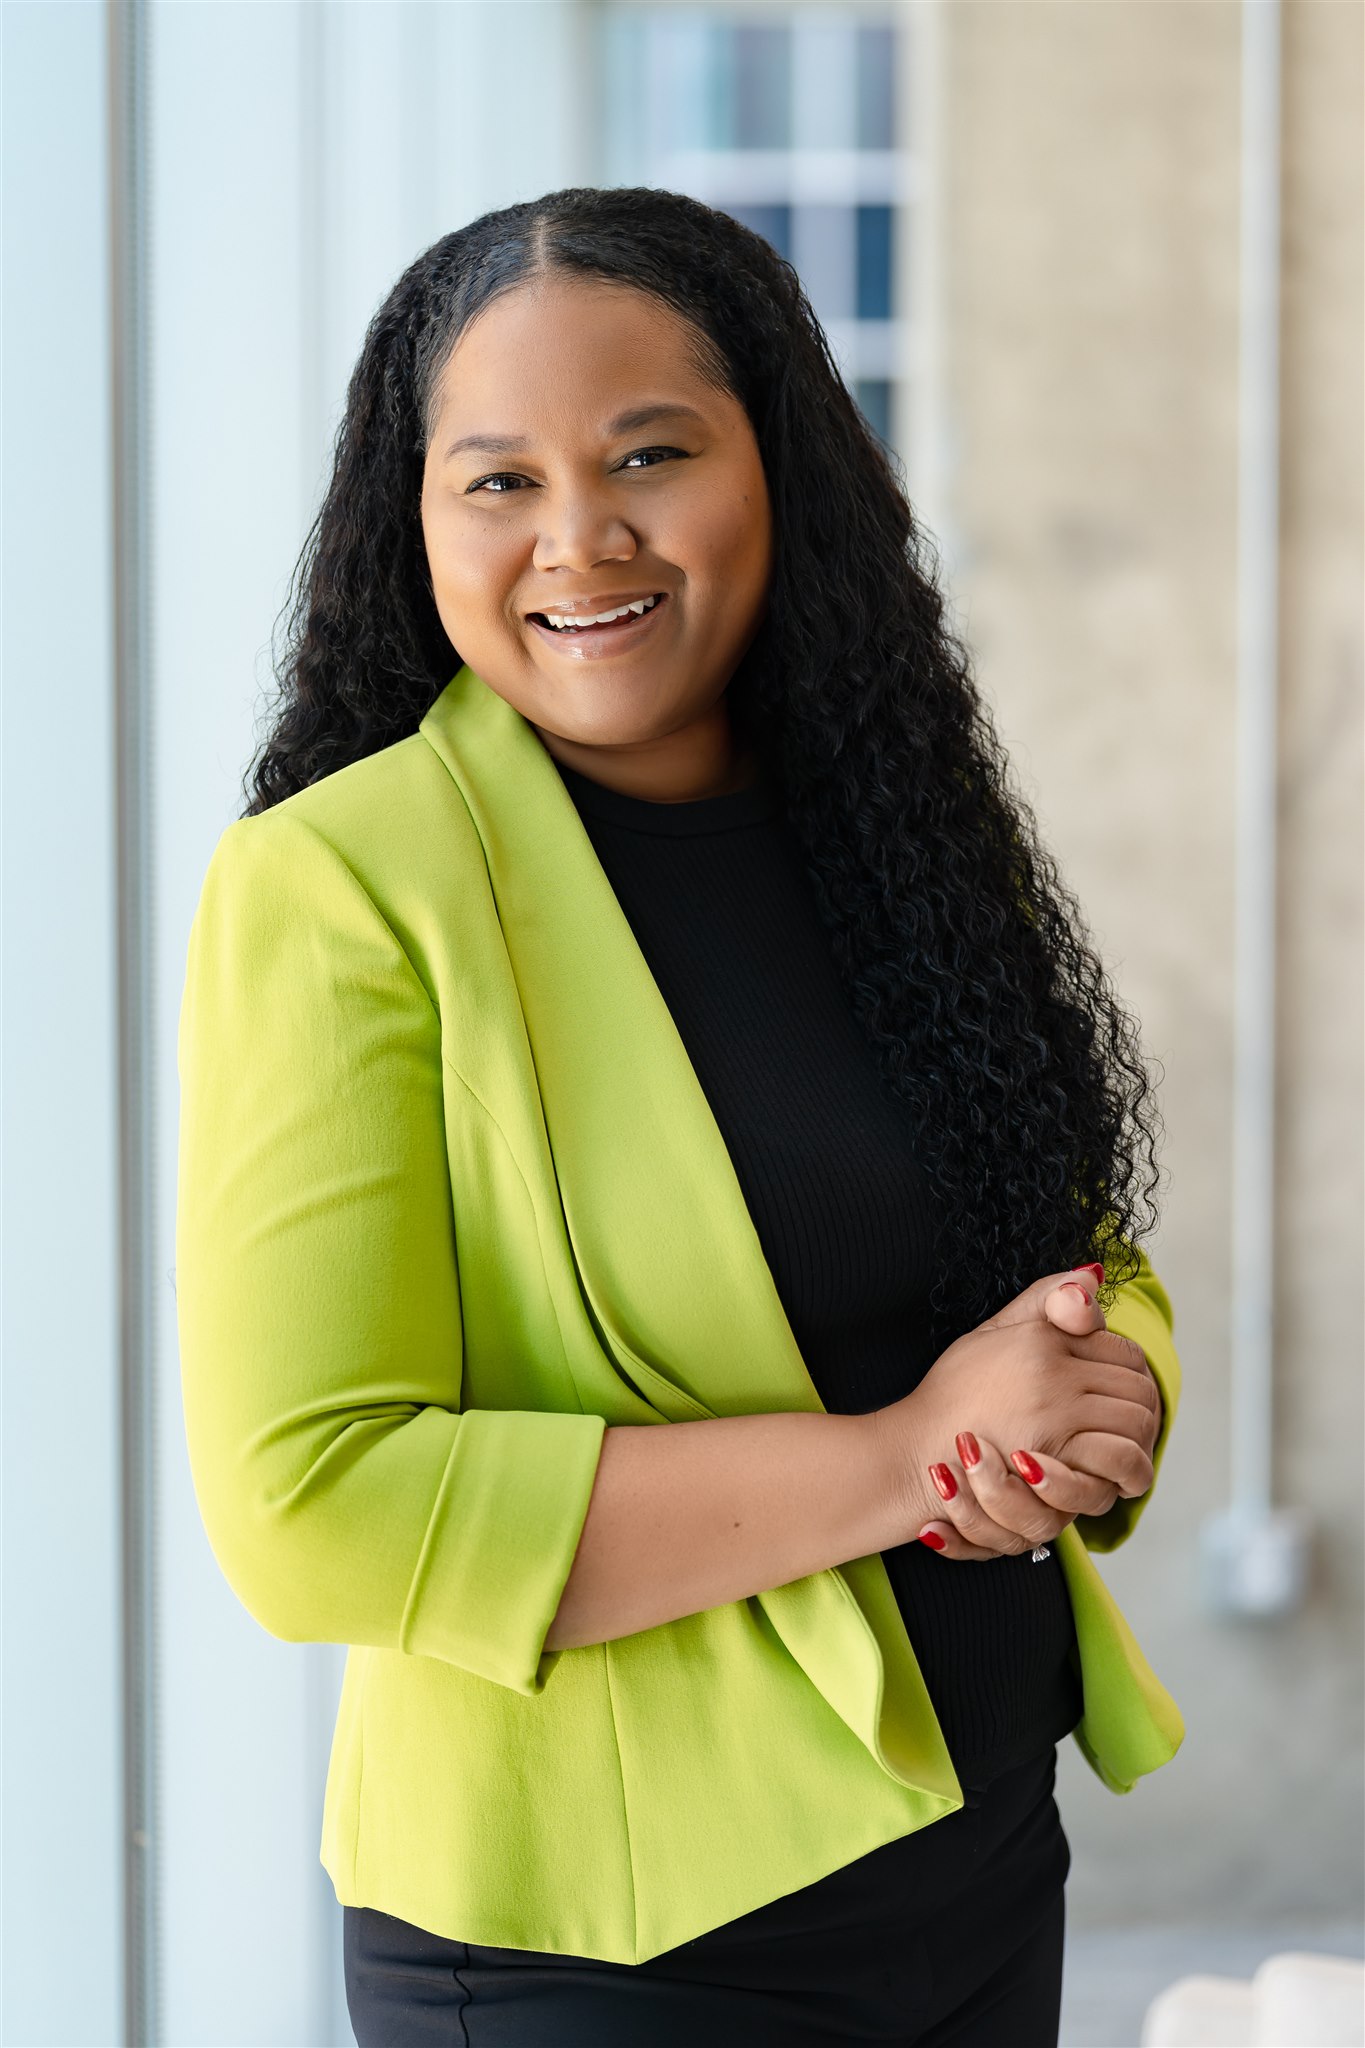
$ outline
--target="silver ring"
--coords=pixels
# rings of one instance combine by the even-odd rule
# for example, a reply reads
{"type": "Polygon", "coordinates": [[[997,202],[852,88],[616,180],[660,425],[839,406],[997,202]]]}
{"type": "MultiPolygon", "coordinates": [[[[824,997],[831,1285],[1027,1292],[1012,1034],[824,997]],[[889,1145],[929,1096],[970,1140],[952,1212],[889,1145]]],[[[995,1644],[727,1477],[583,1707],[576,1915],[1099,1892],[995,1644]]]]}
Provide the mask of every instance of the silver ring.
{"type": "Polygon", "coordinates": [[[1034,1548],[1031,1553],[1031,1560],[1036,1563],[1047,1559],[1050,1555],[1049,1547],[1045,1544],[1034,1548]]]}

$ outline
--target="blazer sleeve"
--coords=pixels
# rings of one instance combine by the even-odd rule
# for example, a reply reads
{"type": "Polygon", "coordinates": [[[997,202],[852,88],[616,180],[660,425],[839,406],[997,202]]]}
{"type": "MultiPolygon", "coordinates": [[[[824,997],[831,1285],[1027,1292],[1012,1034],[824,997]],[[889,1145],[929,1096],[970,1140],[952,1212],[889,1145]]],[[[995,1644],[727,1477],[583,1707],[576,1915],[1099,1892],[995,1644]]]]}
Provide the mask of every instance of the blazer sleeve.
{"type": "Polygon", "coordinates": [[[279,809],[230,823],[214,848],[191,927],[177,1039],[180,1086],[175,1279],[184,1415],[193,1486],[210,1545],[236,1596],[269,1633],[288,1641],[336,1641],[437,1658],[524,1694],[540,1693],[561,1652],[543,1649],[586,1519],[606,1418],[574,1411],[462,1409],[462,1326],[453,1201],[445,1139],[440,1018],[415,969],[370,896],[335,849],[303,819],[279,809]]]}
{"type": "Polygon", "coordinates": [[[1088,1551],[1111,1552],[1128,1539],[1152,1496],[1179,1402],[1182,1376],[1180,1363],[1173,1341],[1173,1313],[1170,1298],[1141,1249],[1137,1273],[1119,1287],[1105,1320],[1109,1329],[1136,1341],[1143,1350],[1162,1397],[1163,1414],[1152,1452],[1153,1482],[1141,1496],[1117,1499],[1103,1515],[1077,1515],[1074,1523],[1088,1551]]]}

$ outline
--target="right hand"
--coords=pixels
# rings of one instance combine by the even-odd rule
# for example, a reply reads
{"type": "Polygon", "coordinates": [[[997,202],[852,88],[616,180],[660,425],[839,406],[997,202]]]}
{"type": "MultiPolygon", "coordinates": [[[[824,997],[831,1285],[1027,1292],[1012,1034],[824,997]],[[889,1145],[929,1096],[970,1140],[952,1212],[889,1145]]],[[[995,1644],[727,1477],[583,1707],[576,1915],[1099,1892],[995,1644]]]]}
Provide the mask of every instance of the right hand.
{"type": "MultiPolygon", "coordinates": [[[[987,1320],[949,1345],[910,1394],[876,1412],[875,1420],[890,1461],[898,1524],[909,1542],[927,1522],[941,1522],[945,1508],[928,1475],[928,1464],[943,1460],[956,1473],[956,1433],[967,1428],[984,1440],[1065,1461],[1068,1445],[1086,1453],[1075,1483],[1085,1495],[1062,1521],[1107,1511],[1116,1498],[1140,1495],[1153,1483],[1150,1443],[1155,1433],[1148,1392],[1151,1382],[1141,1350],[1106,1327],[1094,1297],[1097,1283],[1093,1269],[1083,1268],[1049,1274],[1028,1287],[987,1320]],[[1070,1290],[1075,1286],[1090,1298],[1088,1306],[1070,1290]]],[[[1036,1525],[1041,1502],[1032,1487],[1011,1472],[1029,1528],[1036,1525]]],[[[1004,1533],[983,1516],[984,1529],[971,1540],[998,1551],[1004,1533]]],[[[1028,1549],[1035,1539],[1009,1539],[1009,1550],[1028,1549]]]]}

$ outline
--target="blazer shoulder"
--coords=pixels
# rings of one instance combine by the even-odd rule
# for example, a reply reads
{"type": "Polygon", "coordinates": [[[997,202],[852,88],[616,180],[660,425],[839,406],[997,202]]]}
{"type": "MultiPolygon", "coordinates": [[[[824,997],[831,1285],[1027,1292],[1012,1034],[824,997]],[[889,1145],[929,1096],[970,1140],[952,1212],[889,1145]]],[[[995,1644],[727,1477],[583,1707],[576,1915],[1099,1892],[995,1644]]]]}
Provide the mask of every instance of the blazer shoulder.
{"type": "Polygon", "coordinates": [[[402,948],[434,1003],[451,961],[465,956],[496,920],[484,848],[464,794],[439,754],[419,732],[335,771],[264,811],[239,817],[225,826],[210,862],[205,891],[232,875],[231,893],[260,890],[264,897],[284,896],[302,913],[305,905],[330,925],[378,916],[402,948]]]}
{"type": "Polygon", "coordinates": [[[239,817],[227,826],[222,837],[253,838],[258,851],[285,858],[296,827],[319,841],[346,866],[387,917],[392,911],[404,923],[406,909],[434,892],[441,893],[454,875],[481,875],[484,870],[482,846],[464,797],[442,760],[422,734],[417,732],[323,777],[262,812],[239,817]]]}

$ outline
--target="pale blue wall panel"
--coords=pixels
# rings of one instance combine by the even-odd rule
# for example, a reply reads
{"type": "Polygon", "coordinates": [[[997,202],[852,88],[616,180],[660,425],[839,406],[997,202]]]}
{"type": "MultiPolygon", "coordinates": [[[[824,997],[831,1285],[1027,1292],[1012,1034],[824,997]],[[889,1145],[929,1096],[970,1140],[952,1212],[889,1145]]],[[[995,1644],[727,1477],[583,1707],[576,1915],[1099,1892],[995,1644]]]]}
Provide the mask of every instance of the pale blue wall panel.
{"type": "Polygon", "coordinates": [[[0,2035],[16,2048],[115,2042],[121,2038],[122,1936],[116,999],[110,429],[104,8],[88,0],[49,5],[10,0],[3,6],[4,364],[4,1045],[3,1960],[0,2035]]]}
{"type": "Polygon", "coordinates": [[[198,1516],[186,1454],[172,1285],[178,1092],[176,1034],[189,922],[216,837],[241,806],[240,784],[269,677],[270,634],[307,521],[315,472],[314,411],[304,339],[307,286],[316,269],[303,205],[309,147],[302,77],[304,6],[173,2],[150,9],[150,449],[155,939],[153,1008],[159,1101],[155,1123],[159,1295],[158,1528],[162,1639],[158,1729],[162,1839],[158,1877],[162,2039],[181,2048],[230,2043],[249,2048],[341,2040],[335,1998],[335,1902],[317,1856],[329,1716],[319,1700],[318,1665],[330,1670],[339,1652],[277,1642],[241,1607],[217,1567],[198,1516]]]}

